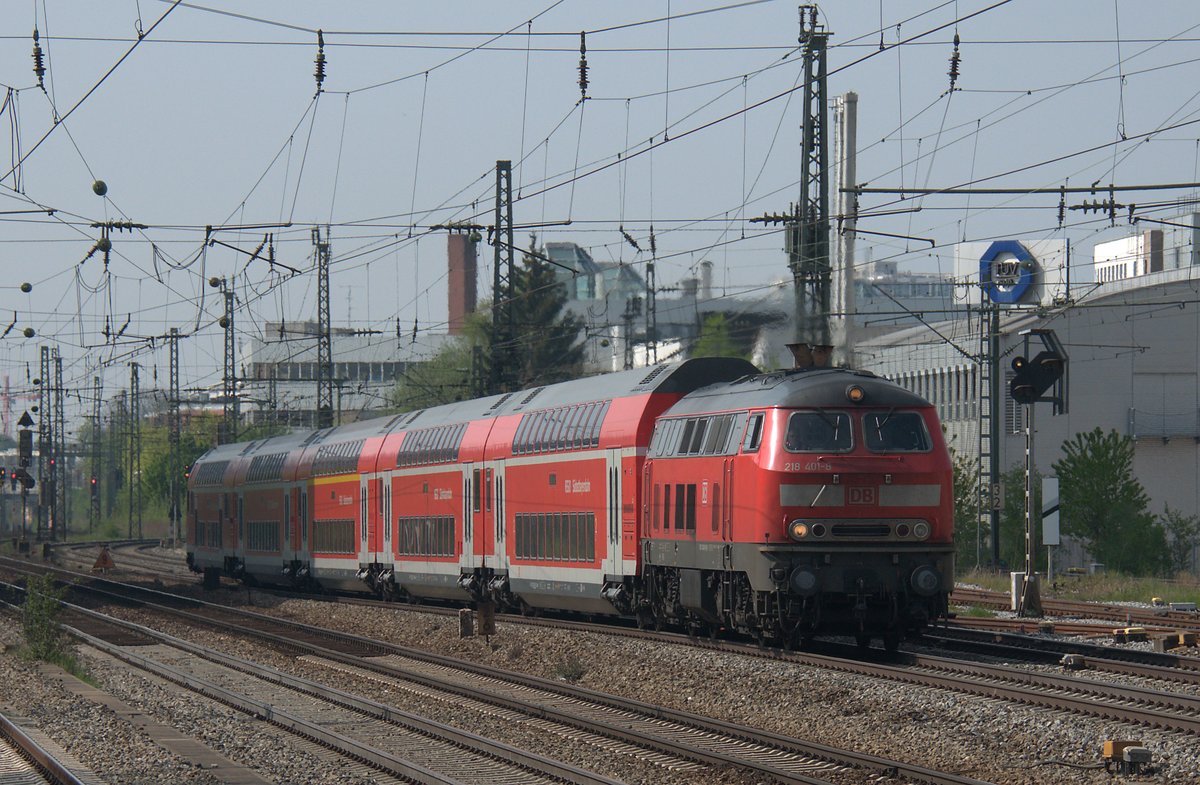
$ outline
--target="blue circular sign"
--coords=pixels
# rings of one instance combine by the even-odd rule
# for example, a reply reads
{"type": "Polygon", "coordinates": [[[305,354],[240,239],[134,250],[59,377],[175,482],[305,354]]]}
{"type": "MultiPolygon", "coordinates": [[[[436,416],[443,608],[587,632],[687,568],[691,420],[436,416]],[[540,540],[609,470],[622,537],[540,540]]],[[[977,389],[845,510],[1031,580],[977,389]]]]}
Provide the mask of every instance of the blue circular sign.
{"type": "Polygon", "coordinates": [[[1013,304],[1021,302],[1032,286],[1036,269],[1035,259],[1020,242],[1011,240],[993,242],[980,259],[980,282],[992,302],[1003,304],[1013,304]]]}

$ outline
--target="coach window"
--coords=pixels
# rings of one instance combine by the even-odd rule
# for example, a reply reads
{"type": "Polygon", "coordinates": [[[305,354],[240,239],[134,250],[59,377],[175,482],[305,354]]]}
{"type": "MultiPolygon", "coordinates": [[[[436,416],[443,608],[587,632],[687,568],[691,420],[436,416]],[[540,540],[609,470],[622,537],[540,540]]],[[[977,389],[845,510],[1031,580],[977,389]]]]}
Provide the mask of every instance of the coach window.
{"type": "Polygon", "coordinates": [[[750,417],[742,449],[746,452],[756,452],[759,448],[761,441],[764,414],[758,412],[750,417]]]}
{"type": "Polygon", "coordinates": [[[609,406],[609,402],[602,402],[597,405],[597,412],[590,430],[590,443],[592,447],[597,447],[600,443],[600,436],[603,422],[606,416],[609,406]]]}
{"type": "Polygon", "coordinates": [[[564,448],[568,449],[580,448],[582,439],[580,423],[582,416],[584,407],[577,405],[568,410],[567,426],[565,434],[566,436],[564,448]]]}
{"type": "Polygon", "coordinates": [[[849,416],[842,412],[827,412],[822,410],[794,412],[790,417],[785,440],[785,449],[790,452],[848,452],[852,447],[851,432],[849,416]]]}
{"type": "Polygon", "coordinates": [[[570,446],[569,418],[571,413],[570,409],[560,409],[555,412],[556,425],[554,439],[553,449],[557,450],[561,450],[570,446]]]}
{"type": "Polygon", "coordinates": [[[547,412],[540,412],[536,415],[538,423],[533,440],[533,450],[536,452],[543,452],[546,448],[546,442],[550,424],[547,412]]]}
{"type": "Polygon", "coordinates": [[[592,424],[599,407],[598,403],[590,403],[583,406],[583,411],[580,417],[579,428],[579,443],[580,447],[585,448],[591,446],[591,434],[592,424]]]}
{"type": "Polygon", "coordinates": [[[472,507],[474,512],[477,513],[481,511],[481,492],[482,488],[481,477],[481,470],[474,468],[472,476],[472,507]]]}

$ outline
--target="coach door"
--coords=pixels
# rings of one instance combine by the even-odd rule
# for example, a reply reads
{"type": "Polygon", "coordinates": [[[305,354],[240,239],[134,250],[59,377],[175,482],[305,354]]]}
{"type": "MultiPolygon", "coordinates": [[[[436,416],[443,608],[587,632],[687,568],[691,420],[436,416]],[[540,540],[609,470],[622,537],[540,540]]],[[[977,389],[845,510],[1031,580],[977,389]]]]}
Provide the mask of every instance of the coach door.
{"type": "Polygon", "coordinates": [[[621,503],[622,497],[622,476],[621,449],[611,449],[606,451],[607,486],[606,521],[606,545],[604,553],[603,568],[605,574],[618,576],[623,574],[621,541],[622,511],[621,503]]]}
{"type": "Polygon", "coordinates": [[[301,489],[300,493],[299,512],[300,544],[299,549],[305,556],[309,556],[308,549],[308,529],[309,525],[308,512],[308,500],[307,487],[301,489]]]}
{"type": "Polygon", "coordinates": [[[486,552],[495,554],[493,568],[497,570],[508,570],[508,562],[505,523],[505,464],[502,459],[491,463],[489,470],[488,491],[490,524],[488,528],[490,547],[486,552]]]}
{"type": "Polygon", "coordinates": [[[292,492],[285,488],[282,492],[282,540],[281,557],[285,563],[292,560],[294,556],[295,541],[292,497],[292,492]]]}
{"type": "Polygon", "coordinates": [[[463,513],[462,546],[460,561],[460,569],[471,571],[479,564],[475,556],[474,535],[481,524],[482,514],[482,499],[483,469],[468,466],[463,469],[463,513]]]}
{"type": "MultiPolygon", "coordinates": [[[[373,546],[370,540],[369,535],[372,528],[371,519],[373,511],[377,512],[377,507],[373,507],[371,496],[369,492],[371,480],[365,475],[360,475],[359,503],[359,518],[360,522],[358,544],[358,559],[360,566],[371,562],[373,546]]],[[[381,496],[377,495],[374,501],[377,506],[383,502],[381,496]]]]}

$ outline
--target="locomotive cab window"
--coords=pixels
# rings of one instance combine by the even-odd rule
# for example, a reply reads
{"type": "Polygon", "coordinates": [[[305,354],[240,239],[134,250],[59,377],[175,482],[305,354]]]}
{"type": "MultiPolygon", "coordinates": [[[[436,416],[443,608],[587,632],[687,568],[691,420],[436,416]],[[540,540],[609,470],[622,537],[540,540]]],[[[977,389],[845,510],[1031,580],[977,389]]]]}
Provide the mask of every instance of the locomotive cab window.
{"type": "Polygon", "coordinates": [[[873,452],[926,452],[932,449],[931,439],[923,419],[919,413],[911,411],[901,412],[890,411],[886,412],[868,412],[863,417],[863,433],[866,446],[873,452]]]}
{"type": "Polygon", "coordinates": [[[760,445],[762,433],[764,416],[761,412],[750,417],[742,449],[746,452],[753,452],[757,451],[760,445]]]}
{"type": "Polygon", "coordinates": [[[850,418],[846,413],[818,410],[793,413],[789,419],[784,448],[790,452],[848,452],[852,447],[850,418]]]}

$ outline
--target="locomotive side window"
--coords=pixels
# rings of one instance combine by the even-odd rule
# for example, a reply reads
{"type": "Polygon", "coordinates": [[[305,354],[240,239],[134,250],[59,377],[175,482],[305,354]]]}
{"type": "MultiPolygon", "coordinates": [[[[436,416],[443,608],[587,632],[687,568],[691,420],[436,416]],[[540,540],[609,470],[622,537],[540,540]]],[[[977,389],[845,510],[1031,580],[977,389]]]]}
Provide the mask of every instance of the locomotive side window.
{"type": "Polygon", "coordinates": [[[663,487],[663,502],[662,506],[663,518],[663,525],[664,531],[670,531],[671,527],[671,492],[672,486],[666,483],[663,487]]]}
{"type": "Polygon", "coordinates": [[[852,447],[850,420],[847,414],[840,412],[816,411],[795,412],[790,416],[785,440],[785,449],[791,452],[848,452],[852,447]]]}
{"type": "Polygon", "coordinates": [[[743,446],[744,452],[753,452],[757,451],[761,442],[762,430],[764,416],[761,412],[751,416],[749,421],[743,446]]]}
{"type": "Polygon", "coordinates": [[[679,531],[683,530],[685,526],[685,493],[683,484],[676,484],[675,489],[675,529],[679,531]]]}
{"type": "Polygon", "coordinates": [[[655,485],[653,491],[653,529],[656,531],[661,528],[661,513],[662,509],[661,502],[661,494],[662,486],[655,485]]]}
{"type": "Polygon", "coordinates": [[[690,532],[696,532],[696,516],[697,510],[696,506],[697,494],[697,487],[695,483],[686,485],[686,501],[685,524],[685,529],[690,532]]]}
{"type": "Polygon", "coordinates": [[[926,452],[932,449],[931,440],[923,419],[918,412],[890,412],[869,412],[864,415],[863,422],[864,439],[868,448],[873,452],[926,452]]]}
{"type": "Polygon", "coordinates": [[[709,422],[708,418],[701,418],[696,421],[694,430],[690,444],[687,450],[687,454],[697,454],[700,452],[704,442],[704,438],[709,422]]]}
{"type": "Polygon", "coordinates": [[[720,488],[720,484],[714,483],[712,486],[712,492],[710,508],[711,508],[711,527],[713,533],[717,532],[719,527],[721,503],[720,488]]]}

